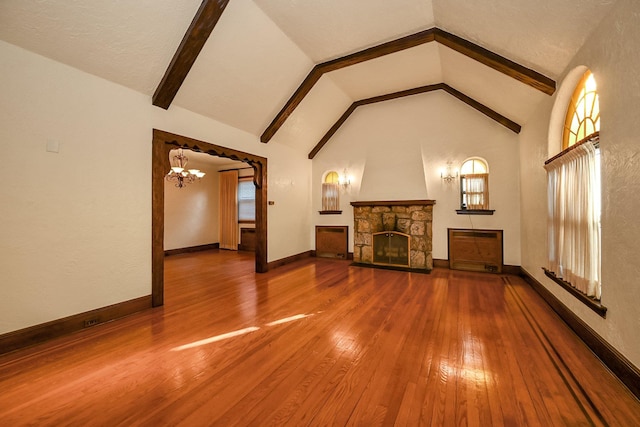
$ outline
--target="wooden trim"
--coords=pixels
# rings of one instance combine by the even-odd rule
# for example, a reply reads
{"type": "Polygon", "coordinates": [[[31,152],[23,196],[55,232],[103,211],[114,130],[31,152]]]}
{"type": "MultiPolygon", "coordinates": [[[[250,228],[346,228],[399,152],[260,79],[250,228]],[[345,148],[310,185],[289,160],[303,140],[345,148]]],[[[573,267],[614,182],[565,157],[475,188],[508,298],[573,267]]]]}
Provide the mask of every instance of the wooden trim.
{"type": "Polygon", "coordinates": [[[636,397],[640,399],[640,369],[634,365],[568,308],[542,284],[523,268],[520,268],[520,276],[545,300],[558,315],[578,336],[629,389],[636,397]]]}
{"type": "Polygon", "coordinates": [[[496,210],[476,209],[457,209],[456,212],[459,215],[493,215],[495,211],[496,210]]]}
{"type": "MultiPolygon", "coordinates": [[[[252,169],[254,168],[248,167],[236,167],[238,168],[233,168],[221,170],[216,171],[219,173],[222,172],[226,172],[235,170],[239,171],[241,170],[252,169]]],[[[238,177],[241,178],[247,178],[247,177],[238,177]]]]}
{"type": "Polygon", "coordinates": [[[442,268],[449,269],[449,260],[447,259],[433,259],[433,267],[436,268],[442,268]]]}
{"type": "Polygon", "coordinates": [[[434,40],[434,28],[423,31],[385,43],[339,58],[319,64],[314,66],[305,79],[263,133],[260,138],[263,143],[268,142],[320,79],[324,73],[333,71],[379,57],[423,44],[434,40]]]}
{"type": "Polygon", "coordinates": [[[190,253],[215,249],[219,249],[219,243],[213,243],[211,244],[207,244],[175,249],[167,250],[164,251],[164,255],[167,256],[180,255],[178,254],[190,253]]]}
{"type": "Polygon", "coordinates": [[[152,307],[152,296],[146,296],[126,301],[66,317],[1,335],[0,336],[0,354],[7,353],[78,331],[85,328],[117,319],[148,309],[152,307]]]}
{"type": "Polygon", "coordinates": [[[540,73],[519,64],[471,42],[439,28],[435,28],[435,41],[481,63],[521,82],[548,95],[554,95],[556,88],[556,82],[540,73]]]}
{"type": "Polygon", "coordinates": [[[556,85],[555,81],[533,70],[527,68],[466,40],[435,27],[404,37],[388,42],[336,59],[315,65],[301,84],[262,134],[260,139],[264,143],[269,142],[274,135],[320,79],[324,73],[333,71],[430,42],[435,41],[521,82],[550,95],[555,92],[556,85]]]}
{"type": "Polygon", "coordinates": [[[519,276],[521,271],[521,267],[517,265],[503,265],[503,274],[519,276]]]}
{"type": "Polygon", "coordinates": [[[164,109],[168,109],[194,63],[222,14],[227,5],[230,0],[203,0],[201,5],[185,34],[152,98],[153,105],[160,107],[164,109]]]}
{"type": "Polygon", "coordinates": [[[275,268],[281,267],[288,264],[308,258],[312,256],[312,251],[310,250],[294,255],[290,256],[280,259],[272,261],[268,263],[268,269],[271,270],[275,268]]]}
{"type": "Polygon", "coordinates": [[[260,273],[268,271],[267,252],[267,159],[262,157],[160,130],[154,128],[152,144],[152,285],[153,307],[163,305],[164,296],[164,178],[169,168],[169,151],[177,147],[248,163],[254,170],[253,180],[256,187],[256,237],[255,270],[260,273]]]}
{"type": "MultiPolygon", "coordinates": [[[[521,267],[516,265],[503,265],[502,270],[502,274],[521,276],[521,267]]],[[[441,268],[450,269],[449,263],[449,259],[433,259],[433,264],[434,268],[441,268]]]]}
{"type": "Polygon", "coordinates": [[[353,207],[372,206],[414,206],[433,205],[436,203],[435,200],[398,200],[396,201],[355,201],[350,203],[353,207]]]}
{"type": "Polygon", "coordinates": [[[313,159],[317,154],[346,121],[350,116],[358,107],[414,95],[426,93],[438,90],[442,90],[504,126],[516,133],[520,133],[521,129],[520,125],[477,101],[461,92],[444,83],[437,83],[439,84],[428,85],[405,90],[360,100],[352,103],[349,107],[320,140],[314,147],[308,155],[308,159],[313,159]]]}
{"type": "Polygon", "coordinates": [[[313,159],[315,156],[329,140],[349,117],[355,110],[358,107],[357,102],[351,104],[348,108],[336,122],[332,126],[325,134],[321,139],[314,147],[308,155],[308,159],[313,159]]]}
{"type": "Polygon", "coordinates": [[[414,273],[430,274],[432,270],[426,268],[422,269],[386,264],[361,263],[353,262],[351,266],[381,269],[407,272],[414,273]]]}
{"type": "Polygon", "coordinates": [[[598,301],[594,299],[589,297],[575,288],[568,282],[567,282],[561,278],[557,277],[555,273],[545,268],[542,268],[546,276],[552,280],[559,285],[577,299],[599,315],[604,318],[606,317],[607,308],[598,301]]]}
{"type": "Polygon", "coordinates": [[[444,84],[443,90],[468,105],[517,134],[521,133],[521,125],[511,120],[488,107],[463,93],[448,85],[444,84]]]}
{"type": "Polygon", "coordinates": [[[563,150],[559,153],[550,158],[551,159],[546,160],[544,164],[547,165],[557,159],[563,156],[569,152],[582,145],[590,141],[595,140],[595,144],[599,143],[599,131],[594,133],[579,141],[563,150]]]}
{"type": "MultiPolygon", "coordinates": [[[[353,256],[354,256],[353,252],[348,252],[347,255],[346,260],[353,260],[353,256]]],[[[312,250],[310,256],[313,257],[317,257],[316,251],[314,250],[312,250]]],[[[342,260],[343,259],[337,258],[335,259],[340,260],[342,260]]]]}

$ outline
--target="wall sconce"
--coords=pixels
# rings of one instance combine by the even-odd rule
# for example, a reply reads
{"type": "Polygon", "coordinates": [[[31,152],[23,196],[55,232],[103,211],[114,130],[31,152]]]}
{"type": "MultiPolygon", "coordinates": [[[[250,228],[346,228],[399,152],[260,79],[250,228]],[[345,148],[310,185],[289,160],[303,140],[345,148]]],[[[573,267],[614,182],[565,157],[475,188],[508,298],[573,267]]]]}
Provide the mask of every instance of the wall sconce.
{"type": "Polygon", "coordinates": [[[339,183],[343,190],[347,190],[351,183],[351,178],[347,171],[346,167],[343,171],[343,174],[339,176],[339,183]]]}
{"type": "Polygon", "coordinates": [[[441,178],[444,182],[449,183],[454,182],[458,177],[458,171],[455,171],[455,175],[453,172],[452,167],[452,162],[448,161],[445,170],[441,170],[441,178]]]}

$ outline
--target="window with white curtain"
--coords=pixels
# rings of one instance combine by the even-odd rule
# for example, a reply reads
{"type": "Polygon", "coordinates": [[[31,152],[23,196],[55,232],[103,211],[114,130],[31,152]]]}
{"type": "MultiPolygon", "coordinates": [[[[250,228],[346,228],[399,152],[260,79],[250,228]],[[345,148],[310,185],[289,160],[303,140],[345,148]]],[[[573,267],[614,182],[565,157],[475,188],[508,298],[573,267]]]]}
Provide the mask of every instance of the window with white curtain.
{"type": "Polygon", "coordinates": [[[564,150],[546,162],[548,190],[548,269],[555,276],[590,298],[597,300],[601,300],[601,189],[599,137],[599,104],[595,79],[588,70],[577,86],[568,107],[563,139],[564,150]],[[577,139],[586,135],[582,140],[577,139]]]}
{"type": "Polygon", "coordinates": [[[460,177],[461,209],[476,210],[489,210],[489,203],[488,166],[484,160],[477,158],[473,158],[463,162],[460,172],[460,177]]]}
{"type": "Polygon", "coordinates": [[[339,211],[340,207],[339,198],[339,177],[338,173],[334,171],[329,171],[325,176],[323,180],[322,187],[322,211],[328,212],[335,211],[339,211]]]}
{"type": "Polygon", "coordinates": [[[243,222],[255,222],[255,187],[251,178],[240,178],[238,185],[238,191],[237,195],[238,201],[238,221],[243,222]]]}

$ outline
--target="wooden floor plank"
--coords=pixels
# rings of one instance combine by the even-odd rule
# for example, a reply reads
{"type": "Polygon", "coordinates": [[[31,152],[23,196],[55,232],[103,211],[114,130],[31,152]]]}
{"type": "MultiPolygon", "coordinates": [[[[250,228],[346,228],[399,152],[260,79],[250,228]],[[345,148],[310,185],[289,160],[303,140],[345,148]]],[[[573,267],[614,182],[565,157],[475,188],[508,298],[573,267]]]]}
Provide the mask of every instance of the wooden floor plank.
{"type": "Polygon", "coordinates": [[[603,425],[640,425],[640,404],[520,277],[435,269],[430,275],[356,267],[345,261],[309,258],[261,275],[254,273],[252,255],[214,250],[167,257],[164,306],[0,357],[0,425],[110,425],[144,426],[161,425],[368,425],[466,425],[470,426],[603,425]]]}

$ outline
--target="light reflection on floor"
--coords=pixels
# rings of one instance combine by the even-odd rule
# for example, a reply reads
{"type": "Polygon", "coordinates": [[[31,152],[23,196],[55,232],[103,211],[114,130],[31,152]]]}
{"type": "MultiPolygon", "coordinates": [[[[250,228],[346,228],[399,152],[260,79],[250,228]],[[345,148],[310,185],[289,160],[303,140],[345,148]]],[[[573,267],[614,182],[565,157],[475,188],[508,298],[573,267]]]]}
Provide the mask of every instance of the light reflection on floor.
{"type": "MultiPolygon", "coordinates": [[[[260,330],[260,327],[256,326],[249,327],[229,332],[218,335],[200,340],[180,346],[172,348],[171,351],[181,351],[217,342],[231,338],[243,335],[260,330]]],[[[291,322],[313,316],[314,312],[310,314],[299,314],[272,321],[264,325],[269,327],[291,322]]],[[[316,314],[322,313],[320,312],[314,313],[316,314]]]]}

